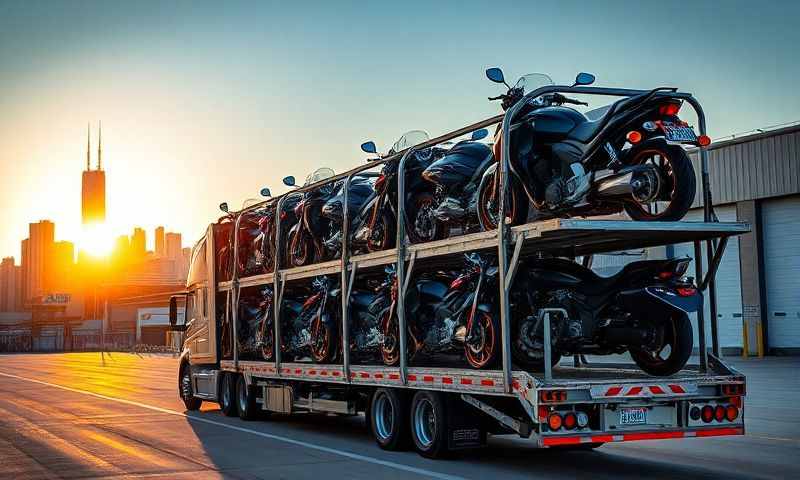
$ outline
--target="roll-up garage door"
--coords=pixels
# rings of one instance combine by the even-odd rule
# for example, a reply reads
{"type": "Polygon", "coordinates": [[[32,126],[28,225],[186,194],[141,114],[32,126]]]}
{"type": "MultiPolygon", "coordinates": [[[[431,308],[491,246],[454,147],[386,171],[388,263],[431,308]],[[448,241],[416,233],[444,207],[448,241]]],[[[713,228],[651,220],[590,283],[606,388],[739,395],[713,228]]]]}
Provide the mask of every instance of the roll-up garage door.
{"type": "Polygon", "coordinates": [[[795,196],[786,198],[765,201],[762,205],[762,233],[764,249],[764,265],[765,269],[768,331],[768,341],[770,348],[800,348],[800,197],[795,196]]]}
{"type": "MultiPolygon", "coordinates": [[[[743,347],[742,328],[741,274],[740,269],[738,237],[730,237],[716,276],[717,310],[720,347],[743,347]]],[[[737,222],[737,217],[735,205],[726,205],[714,207],[715,211],[720,221],[727,222],[737,222]]],[[[675,246],[673,257],[681,257],[685,256],[694,257],[694,249],[693,244],[681,244],[675,246]]],[[[707,346],[711,346],[711,335],[709,319],[709,304],[707,290],[704,294],[704,302],[707,336],[707,346]]],[[[702,209],[696,209],[688,213],[684,220],[689,221],[702,221],[703,217],[702,209]]],[[[697,333],[696,315],[692,315],[695,347],[699,345],[697,333]]],[[[695,267],[693,261],[686,275],[695,277],[695,267]]],[[[704,274],[707,270],[707,265],[704,258],[703,268],[704,274]]],[[[704,242],[702,249],[705,256],[706,247],[704,242]]]]}

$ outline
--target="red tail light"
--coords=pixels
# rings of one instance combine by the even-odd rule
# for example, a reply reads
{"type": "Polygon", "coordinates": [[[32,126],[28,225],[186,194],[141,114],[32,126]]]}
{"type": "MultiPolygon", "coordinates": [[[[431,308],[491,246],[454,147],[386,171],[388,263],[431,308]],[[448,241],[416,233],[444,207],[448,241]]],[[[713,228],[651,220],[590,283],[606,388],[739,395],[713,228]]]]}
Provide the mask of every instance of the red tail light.
{"type": "Polygon", "coordinates": [[[714,417],[716,421],[720,422],[724,420],[726,416],[726,408],[721,405],[717,405],[714,410],[714,417]]]}
{"type": "Polygon", "coordinates": [[[721,386],[722,394],[726,396],[736,396],[745,394],[745,384],[725,384],[721,386]]]}
{"type": "Polygon", "coordinates": [[[676,289],[676,290],[679,296],[684,297],[689,297],[693,296],[697,293],[697,289],[694,287],[680,287],[676,289]]]}
{"type": "Polygon", "coordinates": [[[677,102],[669,102],[671,103],[662,104],[659,108],[659,114],[663,116],[676,116],[681,108],[681,103],[677,102]]]}
{"type": "Polygon", "coordinates": [[[548,425],[551,431],[555,431],[559,430],[562,425],[562,417],[557,413],[554,412],[549,415],[548,420],[548,425]]]}
{"type": "Polygon", "coordinates": [[[636,131],[630,131],[626,136],[627,140],[632,144],[636,144],[640,142],[642,139],[642,135],[640,132],[636,131]]]}
{"type": "Polygon", "coordinates": [[[663,271],[665,272],[660,272],[658,275],[659,278],[663,280],[667,280],[673,277],[674,276],[674,272],[670,271],[663,271]]]}
{"type": "Polygon", "coordinates": [[[567,392],[563,390],[541,390],[539,396],[540,401],[545,403],[550,402],[562,402],[567,400],[567,392]]]}
{"type": "Polygon", "coordinates": [[[739,413],[739,411],[737,407],[733,405],[728,405],[726,408],[726,419],[731,422],[735,421],[738,417],[739,413]]]}
{"type": "Polygon", "coordinates": [[[573,413],[567,413],[563,418],[563,425],[566,429],[570,430],[574,429],[577,425],[577,418],[575,414],[573,413]]]}
{"type": "Polygon", "coordinates": [[[540,405],[538,408],[538,416],[539,422],[544,422],[547,420],[548,412],[548,407],[542,406],[540,405]]]}
{"type": "Polygon", "coordinates": [[[701,135],[697,137],[697,142],[700,147],[705,147],[711,144],[711,139],[709,136],[705,135],[701,135]]]}
{"type": "Polygon", "coordinates": [[[709,423],[713,420],[714,416],[714,408],[709,405],[705,405],[701,410],[701,417],[704,423],[709,423]]]}

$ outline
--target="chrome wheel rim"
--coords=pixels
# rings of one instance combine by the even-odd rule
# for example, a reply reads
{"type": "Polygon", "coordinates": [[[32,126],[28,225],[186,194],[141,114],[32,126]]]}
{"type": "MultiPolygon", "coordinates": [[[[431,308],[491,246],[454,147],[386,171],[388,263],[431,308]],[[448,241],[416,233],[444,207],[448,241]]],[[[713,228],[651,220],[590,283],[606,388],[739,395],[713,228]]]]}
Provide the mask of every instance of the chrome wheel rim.
{"type": "Polygon", "coordinates": [[[414,413],[414,424],[415,436],[423,447],[429,447],[433,442],[436,435],[437,428],[433,405],[428,399],[423,399],[418,403],[414,413]]]}
{"type": "Polygon", "coordinates": [[[393,430],[393,408],[391,403],[386,395],[380,395],[376,401],[373,414],[375,421],[375,427],[376,433],[381,440],[384,441],[391,437],[393,430]]]}
{"type": "Polygon", "coordinates": [[[181,382],[182,394],[185,399],[189,400],[192,396],[191,379],[189,373],[184,373],[181,382]]]}

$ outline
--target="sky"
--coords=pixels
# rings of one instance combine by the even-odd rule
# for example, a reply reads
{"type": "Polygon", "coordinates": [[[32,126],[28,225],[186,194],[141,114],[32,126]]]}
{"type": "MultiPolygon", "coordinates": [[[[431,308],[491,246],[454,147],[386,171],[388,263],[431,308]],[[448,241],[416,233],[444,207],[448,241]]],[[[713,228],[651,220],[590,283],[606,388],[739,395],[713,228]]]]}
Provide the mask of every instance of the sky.
{"type": "Polygon", "coordinates": [[[385,151],[406,130],[424,129],[434,136],[499,113],[498,105],[485,99],[503,92],[483,76],[486,67],[501,66],[510,80],[530,72],[546,72],[558,83],[569,83],[580,70],[595,73],[598,86],[641,88],[672,85],[693,93],[704,105],[712,138],[800,119],[800,95],[797,91],[800,2],[749,1],[593,2],[549,1],[459,2],[222,2],[0,1],[0,256],[19,256],[20,241],[27,236],[28,223],[48,218],[56,223],[56,239],[74,240],[80,237],[80,179],[85,160],[87,121],[93,125],[92,149],[96,151],[96,126],[102,120],[109,228],[116,234],[130,233],[135,225],[146,228],[151,250],[156,225],[184,233],[184,243],[190,246],[219,214],[217,207],[222,200],[237,208],[266,185],[276,193],[284,191],[279,179],[290,174],[300,179],[323,165],[340,172],[365,161],[357,146],[372,139],[385,151]]]}

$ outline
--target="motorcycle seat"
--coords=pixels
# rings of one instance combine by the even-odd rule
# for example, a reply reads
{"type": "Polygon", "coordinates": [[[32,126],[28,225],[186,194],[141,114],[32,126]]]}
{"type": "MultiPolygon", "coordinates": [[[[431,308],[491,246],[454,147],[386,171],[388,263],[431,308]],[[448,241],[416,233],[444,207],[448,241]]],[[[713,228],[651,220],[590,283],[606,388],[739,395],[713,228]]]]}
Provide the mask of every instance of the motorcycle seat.
{"type": "Polygon", "coordinates": [[[597,109],[589,111],[584,114],[585,121],[578,124],[568,133],[567,138],[577,141],[583,144],[589,143],[599,132],[606,123],[606,118],[613,107],[617,113],[621,111],[626,103],[637,97],[629,97],[617,101],[613,103],[597,109]]]}
{"type": "Polygon", "coordinates": [[[630,278],[638,275],[645,271],[652,271],[657,264],[663,264],[664,260],[650,260],[638,261],[627,264],[618,272],[610,276],[602,276],[574,261],[557,258],[534,261],[528,265],[529,269],[536,272],[537,279],[546,283],[547,288],[569,288],[585,295],[592,296],[615,289],[626,282],[630,278]],[[565,276],[554,276],[543,272],[558,272],[565,276]]]}

